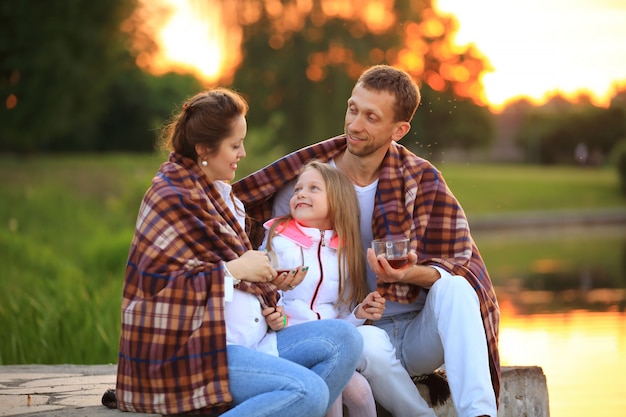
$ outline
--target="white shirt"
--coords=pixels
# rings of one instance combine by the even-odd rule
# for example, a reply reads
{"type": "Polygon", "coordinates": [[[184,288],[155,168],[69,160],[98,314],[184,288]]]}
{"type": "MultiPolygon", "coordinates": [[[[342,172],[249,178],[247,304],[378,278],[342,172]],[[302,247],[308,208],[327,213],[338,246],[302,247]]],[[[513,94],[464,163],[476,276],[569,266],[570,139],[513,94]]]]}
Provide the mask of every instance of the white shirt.
{"type": "MultiPolygon", "coordinates": [[[[269,331],[267,323],[261,312],[262,308],[258,299],[255,295],[235,289],[231,277],[225,276],[225,315],[227,344],[240,345],[259,351],[278,356],[276,336],[275,331],[269,331]]],[[[243,203],[235,198],[231,200],[231,185],[217,180],[215,183],[226,204],[233,213],[241,226],[245,231],[245,215],[243,203]]]]}

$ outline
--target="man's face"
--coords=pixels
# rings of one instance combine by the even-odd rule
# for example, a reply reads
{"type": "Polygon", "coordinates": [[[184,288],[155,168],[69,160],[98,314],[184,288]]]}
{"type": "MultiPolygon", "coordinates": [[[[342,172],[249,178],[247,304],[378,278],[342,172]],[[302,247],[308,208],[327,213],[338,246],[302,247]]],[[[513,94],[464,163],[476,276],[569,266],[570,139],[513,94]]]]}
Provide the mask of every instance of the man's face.
{"type": "Polygon", "coordinates": [[[386,152],[391,141],[400,139],[403,135],[399,135],[398,127],[407,122],[394,122],[394,115],[393,110],[395,98],[392,94],[386,91],[377,91],[365,89],[360,83],[355,86],[349,99],[345,119],[345,133],[347,137],[347,145],[350,152],[358,156],[365,156],[380,152],[386,152]]]}

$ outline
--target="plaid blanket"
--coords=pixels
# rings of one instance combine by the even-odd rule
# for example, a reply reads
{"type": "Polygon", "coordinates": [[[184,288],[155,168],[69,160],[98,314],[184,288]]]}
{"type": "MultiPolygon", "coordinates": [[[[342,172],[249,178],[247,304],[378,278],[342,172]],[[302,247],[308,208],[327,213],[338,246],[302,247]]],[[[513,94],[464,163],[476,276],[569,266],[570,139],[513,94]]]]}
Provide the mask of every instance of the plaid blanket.
{"type": "MultiPolygon", "coordinates": [[[[194,161],[172,153],[167,162],[163,163],[144,196],[139,212],[127,264],[122,303],[122,323],[117,382],[118,407],[124,411],[167,414],[190,412],[220,412],[228,409],[232,398],[229,390],[226,350],[226,329],[224,319],[224,272],[221,262],[237,258],[252,247],[245,233],[224,201],[214,183],[210,182],[194,161]]],[[[277,292],[266,284],[255,285],[242,282],[237,288],[257,295],[265,304],[276,305],[277,292]]]]}
{"type": "MultiPolygon", "coordinates": [[[[500,388],[500,364],[498,348],[499,308],[490,277],[476,245],[471,236],[469,226],[464,211],[446,184],[441,174],[430,162],[417,156],[398,143],[393,142],[382,163],[372,221],[373,238],[382,238],[388,235],[405,235],[411,238],[411,247],[418,255],[418,263],[424,265],[436,265],[454,274],[466,278],[478,294],[488,347],[492,381],[497,401],[500,388]]],[[[260,224],[271,217],[272,200],[276,192],[284,185],[298,176],[304,164],[313,159],[327,162],[339,155],[347,148],[344,134],[294,152],[233,184],[233,191],[245,203],[247,214],[260,224]]],[[[378,289],[388,300],[406,303],[416,300],[423,288],[407,284],[389,284],[378,282],[378,289]]],[[[258,244],[258,234],[250,230],[250,235],[256,237],[252,244],[258,244]]]]}

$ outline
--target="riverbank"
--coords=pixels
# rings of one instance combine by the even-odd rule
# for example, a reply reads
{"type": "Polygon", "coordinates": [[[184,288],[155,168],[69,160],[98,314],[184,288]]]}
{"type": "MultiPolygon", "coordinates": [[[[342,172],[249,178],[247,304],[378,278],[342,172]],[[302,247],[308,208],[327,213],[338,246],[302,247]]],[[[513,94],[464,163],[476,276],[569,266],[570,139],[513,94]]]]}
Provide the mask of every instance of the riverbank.
{"type": "Polygon", "coordinates": [[[536,230],[574,228],[583,228],[609,226],[626,226],[626,207],[616,207],[612,208],[577,209],[565,210],[550,210],[479,214],[467,216],[473,232],[491,232],[513,230],[536,230]]]}

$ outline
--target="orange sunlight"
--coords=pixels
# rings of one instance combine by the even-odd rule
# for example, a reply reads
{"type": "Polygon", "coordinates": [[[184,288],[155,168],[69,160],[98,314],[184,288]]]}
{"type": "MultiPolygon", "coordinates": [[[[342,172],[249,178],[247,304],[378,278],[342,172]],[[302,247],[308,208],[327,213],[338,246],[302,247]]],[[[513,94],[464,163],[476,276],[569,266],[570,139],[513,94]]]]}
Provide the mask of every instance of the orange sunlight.
{"type": "MultiPolygon", "coordinates": [[[[571,100],[584,93],[596,105],[607,106],[616,89],[626,87],[626,2],[618,0],[515,0],[504,2],[497,0],[433,0],[433,4],[444,13],[453,14],[459,23],[459,31],[454,40],[457,46],[474,44],[489,62],[492,70],[482,76],[484,91],[476,100],[488,103],[493,111],[500,111],[511,100],[524,97],[540,105],[556,92],[571,100]]],[[[156,74],[173,69],[191,72],[208,82],[230,78],[241,59],[239,47],[242,35],[236,17],[245,20],[253,19],[258,10],[237,10],[235,2],[224,2],[220,0],[142,0],[144,6],[158,4],[168,8],[172,14],[159,16],[165,23],[156,40],[161,50],[149,66],[156,74]]],[[[348,7],[349,3],[325,2],[327,15],[360,14],[367,22],[369,30],[375,33],[395,23],[388,2],[372,2],[358,11],[348,7]]],[[[440,74],[424,74],[433,86],[440,74]]],[[[311,80],[319,77],[314,68],[309,68],[311,80]]],[[[299,4],[306,9],[311,3],[304,2],[299,4]]],[[[404,60],[419,65],[421,60],[404,60]]]]}
{"type": "Polygon", "coordinates": [[[154,7],[155,2],[166,8],[169,13],[161,30],[157,35],[156,41],[159,46],[159,51],[150,64],[151,70],[156,73],[161,73],[172,70],[189,72],[206,81],[213,82],[226,73],[238,63],[240,56],[232,46],[237,42],[241,35],[227,30],[222,19],[222,13],[223,3],[219,0],[207,0],[200,2],[196,2],[188,0],[141,0],[150,7],[154,7]],[[222,51],[229,51],[228,57],[222,51]]]}
{"type": "Polygon", "coordinates": [[[626,406],[626,363],[624,356],[626,345],[626,322],[624,313],[616,312],[597,313],[585,311],[573,311],[568,313],[521,316],[506,314],[503,310],[500,329],[500,351],[502,366],[541,366],[546,377],[549,393],[550,415],[557,417],[565,416],[580,417],[592,415],[619,416],[626,406]]]}
{"type": "Polygon", "coordinates": [[[489,60],[493,71],[482,76],[486,99],[494,110],[500,110],[511,99],[522,97],[530,98],[535,104],[540,104],[556,92],[572,100],[581,92],[589,95],[593,103],[600,106],[607,106],[617,87],[626,87],[626,3],[622,0],[514,0],[505,2],[498,0],[435,0],[441,11],[455,15],[460,25],[456,40],[457,44],[474,44],[489,60]]]}

